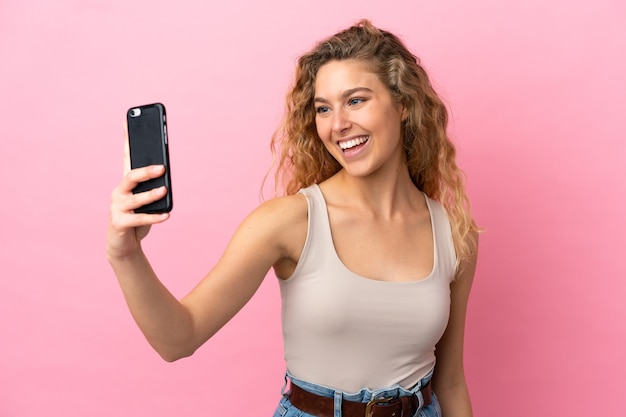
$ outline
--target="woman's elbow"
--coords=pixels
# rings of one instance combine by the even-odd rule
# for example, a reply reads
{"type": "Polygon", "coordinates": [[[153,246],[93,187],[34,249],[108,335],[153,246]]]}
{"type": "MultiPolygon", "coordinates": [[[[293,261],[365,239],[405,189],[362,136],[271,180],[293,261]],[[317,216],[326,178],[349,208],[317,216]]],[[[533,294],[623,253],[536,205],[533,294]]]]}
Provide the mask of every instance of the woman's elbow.
{"type": "Polygon", "coordinates": [[[197,349],[197,347],[187,346],[181,344],[162,346],[164,345],[158,346],[160,345],[151,344],[153,348],[156,352],[164,361],[169,362],[174,362],[184,358],[189,357],[193,355],[197,349]]]}
{"type": "Polygon", "coordinates": [[[195,350],[189,351],[165,351],[161,350],[161,351],[157,350],[157,352],[161,358],[165,361],[170,363],[175,362],[181,359],[192,356],[195,352],[195,350]]]}

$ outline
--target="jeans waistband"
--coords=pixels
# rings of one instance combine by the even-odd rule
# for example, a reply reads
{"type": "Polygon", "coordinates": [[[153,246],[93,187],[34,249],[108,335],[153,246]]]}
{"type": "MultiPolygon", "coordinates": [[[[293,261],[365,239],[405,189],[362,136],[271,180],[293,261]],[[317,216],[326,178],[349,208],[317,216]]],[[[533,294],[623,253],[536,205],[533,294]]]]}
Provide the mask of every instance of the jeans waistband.
{"type": "MultiPolygon", "coordinates": [[[[354,393],[350,393],[335,389],[322,385],[301,380],[295,377],[288,371],[285,374],[285,382],[281,392],[284,396],[288,380],[305,390],[318,395],[331,398],[335,397],[335,407],[340,409],[342,400],[361,402],[368,402],[375,399],[386,398],[394,398],[416,394],[421,397],[420,390],[432,379],[433,369],[427,375],[420,380],[417,384],[410,388],[406,389],[397,384],[390,387],[372,390],[368,388],[364,388],[354,393]]],[[[424,399],[420,398],[420,404],[424,399]]]]}

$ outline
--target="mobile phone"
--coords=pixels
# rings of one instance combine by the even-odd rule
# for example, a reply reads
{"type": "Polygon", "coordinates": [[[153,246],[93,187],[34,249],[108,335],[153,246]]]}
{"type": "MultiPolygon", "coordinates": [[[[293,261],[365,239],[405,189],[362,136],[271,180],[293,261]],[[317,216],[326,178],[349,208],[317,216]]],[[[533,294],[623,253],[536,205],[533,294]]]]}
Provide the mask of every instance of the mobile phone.
{"type": "Polygon", "coordinates": [[[127,121],[131,169],[152,165],[165,165],[165,172],[163,176],[139,183],[132,193],[139,193],[163,186],[167,187],[167,194],[163,198],[133,210],[137,213],[159,213],[170,212],[173,206],[168,141],[166,118],[166,111],[164,105],[159,103],[131,107],[127,112],[127,121]]]}

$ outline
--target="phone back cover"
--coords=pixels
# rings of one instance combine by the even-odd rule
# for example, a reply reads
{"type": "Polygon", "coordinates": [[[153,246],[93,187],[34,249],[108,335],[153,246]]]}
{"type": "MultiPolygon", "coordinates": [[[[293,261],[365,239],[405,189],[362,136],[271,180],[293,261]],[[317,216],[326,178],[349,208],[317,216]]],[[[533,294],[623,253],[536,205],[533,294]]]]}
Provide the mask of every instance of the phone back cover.
{"type": "Polygon", "coordinates": [[[135,212],[154,213],[171,211],[172,206],[170,172],[165,117],[165,108],[161,103],[132,107],[140,110],[140,114],[132,117],[130,108],[127,114],[131,168],[137,168],[152,165],[165,165],[167,171],[164,176],[140,183],[132,192],[136,193],[147,191],[162,186],[166,186],[168,190],[166,197],[135,210],[135,212]]]}

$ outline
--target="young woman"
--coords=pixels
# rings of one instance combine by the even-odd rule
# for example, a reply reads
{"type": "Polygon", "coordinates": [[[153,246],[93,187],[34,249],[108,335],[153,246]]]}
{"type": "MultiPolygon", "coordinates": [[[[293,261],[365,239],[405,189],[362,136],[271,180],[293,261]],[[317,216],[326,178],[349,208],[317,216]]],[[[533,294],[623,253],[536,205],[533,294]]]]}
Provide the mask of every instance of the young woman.
{"type": "Polygon", "coordinates": [[[166,190],[158,189],[135,195],[131,191],[140,182],[163,175],[163,167],[157,166],[129,170],[113,193],[107,252],[134,318],[152,346],[168,362],[190,355],[237,313],[254,294],[271,267],[280,281],[285,357],[290,388],[286,389],[274,416],[371,416],[378,417],[435,416],[466,417],[472,415],[463,367],[463,344],[466,308],[477,257],[477,228],[470,214],[461,174],[455,163],[455,151],[446,134],[447,112],[418,61],[395,36],[364,21],[323,41],[299,60],[294,83],[288,95],[285,121],[273,139],[273,147],[280,150],[277,183],[283,184],[287,195],[263,203],[242,222],[219,261],[188,295],[179,301],[160,283],[141,249],[141,243],[151,225],[167,220],[168,214],[134,214],[136,208],[162,197],[166,190]]]}

